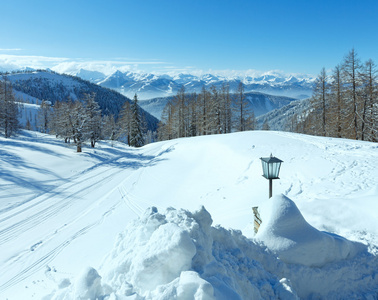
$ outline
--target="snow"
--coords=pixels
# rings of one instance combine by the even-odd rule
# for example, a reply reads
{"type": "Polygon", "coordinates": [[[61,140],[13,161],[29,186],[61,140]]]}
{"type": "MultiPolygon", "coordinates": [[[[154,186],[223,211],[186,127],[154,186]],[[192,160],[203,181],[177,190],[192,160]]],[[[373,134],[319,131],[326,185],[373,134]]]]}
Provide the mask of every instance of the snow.
{"type": "Polygon", "coordinates": [[[98,148],[85,148],[83,153],[77,154],[74,147],[50,136],[25,130],[20,136],[10,139],[0,138],[1,147],[0,154],[0,299],[159,299],[294,299],[298,296],[303,299],[378,299],[378,221],[376,217],[378,206],[378,147],[376,143],[317,137],[281,132],[248,132],[180,139],[151,144],[136,150],[121,143],[100,142],[98,148]],[[268,181],[262,177],[260,158],[272,154],[283,160],[280,177],[273,185],[274,197],[268,200],[268,181]],[[253,232],[252,206],[259,206],[263,222],[256,237],[253,232]]]}
{"type": "Polygon", "coordinates": [[[304,265],[321,267],[329,263],[352,258],[359,252],[365,248],[362,244],[354,243],[334,234],[319,231],[306,222],[302,215],[293,201],[283,195],[277,195],[264,203],[260,207],[260,215],[263,222],[255,238],[262,242],[284,262],[304,265]]]}
{"type": "Polygon", "coordinates": [[[93,268],[86,268],[73,285],[57,291],[44,299],[72,299],[76,297],[86,299],[100,299],[113,296],[117,299],[125,296],[144,297],[140,299],[225,299],[272,298],[281,297],[289,299],[295,299],[295,295],[273,275],[266,271],[255,261],[247,255],[237,243],[242,244],[243,248],[261,253],[262,251],[258,246],[247,240],[239,232],[227,231],[222,228],[211,227],[212,220],[210,214],[203,208],[193,213],[183,210],[176,210],[170,207],[164,214],[160,214],[155,207],[145,212],[141,218],[128,225],[125,231],[120,234],[113,249],[100,267],[102,276],[93,268]],[[239,269],[240,262],[244,265],[239,269]]]}

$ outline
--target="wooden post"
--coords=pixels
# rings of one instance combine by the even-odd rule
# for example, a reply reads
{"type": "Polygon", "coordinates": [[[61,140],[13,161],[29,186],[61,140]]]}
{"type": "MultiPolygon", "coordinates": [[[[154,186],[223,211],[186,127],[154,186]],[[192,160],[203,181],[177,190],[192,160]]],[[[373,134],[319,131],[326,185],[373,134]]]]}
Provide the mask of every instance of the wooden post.
{"type": "Polygon", "coordinates": [[[254,218],[254,231],[255,235],[257,233],[260,226],[262,222],[260,215],[258,211],[258,207],[253,207],[252,210],[253,210],[254,218]]]}
{"type": "Polygon", "coordinates": [[[272,196],[272,179],[269,179],[269,198],[273,197],[272,196]]]}

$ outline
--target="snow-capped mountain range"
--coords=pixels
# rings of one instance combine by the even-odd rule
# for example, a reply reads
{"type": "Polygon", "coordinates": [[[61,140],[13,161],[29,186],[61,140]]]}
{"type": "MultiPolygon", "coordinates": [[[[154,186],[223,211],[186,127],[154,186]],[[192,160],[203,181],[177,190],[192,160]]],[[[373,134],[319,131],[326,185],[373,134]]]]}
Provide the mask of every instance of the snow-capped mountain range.
{"type": "Polygon", "coordinates": [[[228,84],[232,93],[236,92],[240,82],[244,83],[245,92],[260,92],[272,95],[286,96],[301,99],[311,97],[313,84],[315,79],[313,77],[304,75],[287,75],[271,71],[258,76],[247,75],[241,76],[225,76],[210,74],[206,74],[198,76],[191,74],[178,74],[174,75],[162,74],[164,75],[128,71],[126,72],[116,71],[112,74],[107,76],[100,72],[80,69],[78,71],[70,72],[70,74],[100,85],[101,86],[113,89],[132,98],[136,92],[141,100],[175,95],[179,89],[184,86],[187,93],[196,92],[200,92],[203,87],[208,88],[212,86],[219,88],[224,84],[228,84]]]}

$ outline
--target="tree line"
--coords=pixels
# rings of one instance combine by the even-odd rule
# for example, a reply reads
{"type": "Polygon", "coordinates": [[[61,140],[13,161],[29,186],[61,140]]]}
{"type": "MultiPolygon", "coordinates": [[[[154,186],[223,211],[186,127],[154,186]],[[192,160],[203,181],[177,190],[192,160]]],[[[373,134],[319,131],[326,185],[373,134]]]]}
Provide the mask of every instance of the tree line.
{"type": "Polygon", "coordinates": [[[158,140],[166,140],[183,137],[189,137],[214,134],[221,134],[239,131],[254,130],[256,126],[256,121],[254,113],[250,108],[249,104],[245,96],[244,85],[240,81],[236,94],[230,94],[229,86],[225,84],[218,89],[213,85],[208,91],[204,86],[200,93],[186,93],[184,87],[181,88],[173,99],[168,101],[162,113],[161,121],[158,126],[158,140]]]}
{"type": "Polygon", "coordinates": [[[328,75],[323,67],[316,79],[311,100],[311,110],[293,117],[293,131],[309,134],[342,138],[371,141],[378,142],[378,76],[376,64],[370,59],[363,64],[353,48],[344,58],[342,62],[335,67],[328,75]]]}
{"type": "Polygon", "coordinates": [[[37,123],[41,132],[53,134],[62,139],[67,143],[73,142],[77,147],[77,152],[81,152],[83,143],[88,141],[93,149],[99,140],[109,140],[114,141],[118,140],[123,141],[134,147],[141,147],[147,142],[153,141],[151,135],[147,138],[145,121],[139,107],[137,95],[135,95],[132,103],[126,101],[123,106],[117,119],[112,115],[101,115],[101,110],[98,103],[95,100],[95,94],[84,94],[84,98],[79,101],[56,101],[52,107],[49,101],[42,101],[37,116],[37,123]]]}
{"type": "MultiPolygon", "coordinates": [[[[54,134],[57,138],[61,138],[67,143],[75,143],[77,152],[81,152],[83,144],[87,142],[94,148],[97,142],[101,140],[123,141],[134,147],[140,147],[147,143],[153,142],[156,138],[152,132],[147,130],[147,124],[144,116],[138,104],[138,98],[135,94],[133,102],[125,101],[119,113],[118,118],[110,114],[102,114],[99,104],[95,100],[95,93],[84,94],[80,100],[74,101],[69,98],[64,101],[57,100],[53,105],[50,101],[42,100],[36,116],[36,126],[39,131],[43,133],[54,134]]],[[[4,137],[8,138],[17,133],[20,128],[19,117],[19,103],[14,95],[11,83],[6,80],[0,81],[0,130],[4,137]]],[[[31,129],[30,121],[27,117],[26,125],[26,129],[31,129]]]]}

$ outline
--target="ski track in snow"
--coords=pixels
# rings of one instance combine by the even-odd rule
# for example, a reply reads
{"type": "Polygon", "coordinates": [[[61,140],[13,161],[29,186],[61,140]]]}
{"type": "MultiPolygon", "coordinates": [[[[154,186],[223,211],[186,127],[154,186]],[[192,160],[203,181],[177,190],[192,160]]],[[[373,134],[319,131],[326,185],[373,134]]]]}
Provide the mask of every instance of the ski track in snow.
{"type": "MultiPolygon", "coordinates": [[[[5,247],[9,241],[19,238],[52,219],[64,214],[71,208],[80,204],[88,193],[110,182],[115,177],[120,178],[122,170],[118,173],[113,169],[108,167],[110,164],[115,165],[126,158],[122,155],[112,159],[99,163],[73,175],[65,184],[58,186],[44,193],[40,193],[3,212],[0,221],[0,246],[5,247]]],[[[145,210],[133,200],[130,193],[128,197],[124,186],[125,182],[129,180],[130,174],[123,181],[103,196],[92,203],[87,203],[91,205],[68,224],[64,224],[36,243],[7,259],[2,265],[2,272],[10,271],[18,261],[29,260],[33,260],[35,250],[42,250],[43,246],[53,240],[60,236],[57,234],[84,216],[91,208],[102,203],[111,194],[117,189],[125,205],[138,216],[145,210]]],[[[78,230],[64,240],[60,241],[58,245],[39,258],[28,265],[7,281],[0,285],[0,293],[8,288],[17,284],[38,271],[43,269],[72,242],[103,222],[105,218],[121,204],[121,201],[116,201],[116,203],[107,209],[98,220],[78,230]]],[[[157,156],[151,156],[146,163],[139,166],[143,169],[155,161],[157,156]]],[[[130,161],[129,163],[131,167],[134,164],[130,161]]],[[[162,151],[159,156],[167,151],[162,151]]]]}

